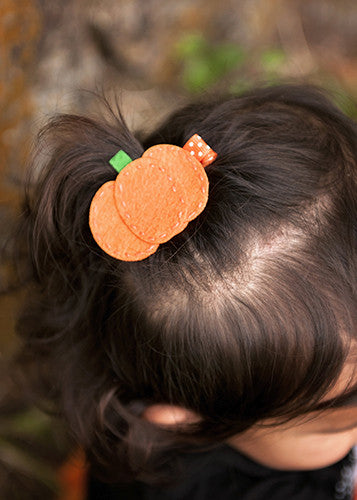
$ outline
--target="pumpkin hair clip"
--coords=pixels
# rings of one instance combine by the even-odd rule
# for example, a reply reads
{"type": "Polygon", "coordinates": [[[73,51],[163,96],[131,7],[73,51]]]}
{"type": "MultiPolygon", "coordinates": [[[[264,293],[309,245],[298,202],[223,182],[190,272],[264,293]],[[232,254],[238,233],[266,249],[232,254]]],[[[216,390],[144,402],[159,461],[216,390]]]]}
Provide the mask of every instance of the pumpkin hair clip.
{"type": "Polygon", "coordinates": [[[174,145],[160,144],[147,149],[140,158],[133,160],[122,149],[108,161],[118,173],[115,181],[109,181],[102,185],[95,194],[90,205],[89,224],[94,240],[105,252],[117,259],[125,261],[141,261],[155,252],[160,244],[166,242],[183,230],[189,222],[198,216],[206,206],[208,198],[208,179],[204,168],[215,160],[217,155],[203,140],[199,135],[194,134],[182,148],[174,145]]]}

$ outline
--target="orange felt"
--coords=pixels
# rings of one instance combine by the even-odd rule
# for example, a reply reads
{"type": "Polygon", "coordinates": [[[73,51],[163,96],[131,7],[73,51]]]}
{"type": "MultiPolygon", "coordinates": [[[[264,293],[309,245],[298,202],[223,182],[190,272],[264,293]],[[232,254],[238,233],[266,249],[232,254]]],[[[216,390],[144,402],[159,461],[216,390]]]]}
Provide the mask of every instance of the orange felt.
{"type": "Polygon", "coordinates": [[[199,215],[205,207],[208,199],[208,179],[204,169],[197,159],[192,156],[186,151],[176,145],[160,144],[152,147],[145,151],[143,158],[149,157],[164,163],[165,167],[171,171],[175,181],[181,184],[185,192],[188,202],[188,206],[186,220],[190,221],[199,215]]]}
{"type": "Polygon", "coordinates": [[[89,223],[92,234],[99,247],[114,258],[126,261],[134,261],[143,259],[155,252],[158,246],[144,241],[134,235],[120,217],[114,199],[114,191],[115,181],[109,181],[101,186],[93,198],[91,204],[89,214],[89,223]]]}
{"type": "Polygon", "coordinates": [[[172,157],[168,160],[146,157],[142,157],[132,162],[119,173],[115,182],[115,200],[118,211],[128,228],[141,239],[156,244],[166,242],[185,228],[188,222],[187,211],[189,206],[187,195],[179,177],[175,176],[176,163],[172,157]]]}
{"type": "Polygon", "coordinates": [[[212,163],[217,157],[217,153],[211,149],[209,145],[197,134],[194,134],[185,144],[182,148],[201,163],[203,167],[205,167],[212,163]]]}

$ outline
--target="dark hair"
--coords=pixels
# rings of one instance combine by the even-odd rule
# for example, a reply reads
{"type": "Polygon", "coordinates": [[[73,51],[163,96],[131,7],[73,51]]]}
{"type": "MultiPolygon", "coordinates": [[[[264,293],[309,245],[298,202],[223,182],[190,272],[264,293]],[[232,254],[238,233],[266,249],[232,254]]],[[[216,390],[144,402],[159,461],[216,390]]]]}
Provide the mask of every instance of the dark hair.
{"type": "Polygon", "coordinates": [[[342,404],[355,387],[334,400],[320,402],[338,378],[354,344],[357,328],[357,125],[339,111],[321,91],[305,86],[279,86],[255,90],[243,96],[191,104],[178,111],[141,144],[128,130],[119,114],[112,125],[73,115],[57,115],[40,134],[38,149],[34,157],[37,175],[27,194],[20,236],[26,243],[27,266],[33,281],[17,328],[25,343],[23,353],[29,359],[36,359],[40,379],[48,384],[48,396],[56,401],[74,436],[86,451],[95,470],[108,478],[157,480],[172,450],[216,443],[245,430],[262,419],[290,418],[328,406],[342,404]],[[158,143],[183,144],[196,132],[218,153],[217,160],[206,168],[210,184],[208,206],[183,232],[159,247],[154,255],[137,262],[121,262],[104,253],[93,240],[88,225],[89,203],[100,186],[118,175],[107,161],[121,148],[133,158],[140,157],[145,148],[158,143]],[[163,429],[140,418],[141,408],[152,403],[168,403],[192,409],[203,418],[197,423],[178,426],[173,430],[163,429]]]}

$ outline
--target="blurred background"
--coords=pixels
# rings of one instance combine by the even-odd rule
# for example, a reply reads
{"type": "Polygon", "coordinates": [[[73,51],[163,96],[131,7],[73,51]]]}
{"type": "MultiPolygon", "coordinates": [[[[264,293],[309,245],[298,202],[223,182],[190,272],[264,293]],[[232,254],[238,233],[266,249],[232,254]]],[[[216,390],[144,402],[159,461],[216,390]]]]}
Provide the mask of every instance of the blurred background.
{"type": "Polygon", "coordinates": [[[132,129],[149,131],[174,108],[203,93],[227,92],[238,94],[257,84],[284,81],[304,81],[322,85],[332,93],[337,104],[349,115],[357,118],[357,2],[353,0],[19,0],[0,0],[0,241],[2,258],[0,266],[0,496],[2,500],[30,499],[83,500],[85,472],[60,423],[33,407],[15,382],[9,362],[19,346],[14,331],[16,312],[22,293],[9,258],[11,249],[7,242],[18,217],[24,176],[31,146],[38,130],[54,112],[97,113],[99,104],[92,91],[106,92],[109,97],[119,93],[125,117],[132,129]]]}

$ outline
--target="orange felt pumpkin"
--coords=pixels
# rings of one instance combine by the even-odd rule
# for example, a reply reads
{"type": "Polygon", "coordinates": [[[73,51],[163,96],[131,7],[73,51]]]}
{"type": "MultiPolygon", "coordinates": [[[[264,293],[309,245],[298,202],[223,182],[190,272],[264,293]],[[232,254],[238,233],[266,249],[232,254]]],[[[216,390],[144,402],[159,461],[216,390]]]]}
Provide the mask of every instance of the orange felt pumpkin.
{"type": "Polygon", "coordinates": [[[116,208],[114,197],[114,181],[109,181],[101,186],[101,187],[96,193],[91,204],[89,216],[89,222],[93,237],[99,246],[108,254],[118,259],[127,261],[134,260],[139,260],[146,257],[155,252],[158,246],[144,241],[135,236],[130,230],[121,218],[116,208]]]}
{"type": "Polygon", "coordinates": [[[172,175],[174,176],[175,181],[180,182],[189,198],[187,203],[189,207],[187,215],[187,220],[189,221],[197,217],[204,208],[207,202],[208,196],[208,179],[203,167],[196,158],[184,149],[173,145],[167,145],[166,144],[151,147],[143,154],[143,158],[148,157],[159,160],[165,164],[168,169],[173,169],[172,175]]]}
{"type": "Polygon", "coordinates": [[[94,196],[90,207],[89,224],[95,241],[106,253],[120,260],[131,261],[142,260],[155,252],[159,244],[167,241],[184,229],[190,221],[199,215],[205,207],[208,197],[208,179],[201,162],[207,165],[215,159],[216,153],[196,134],[182,148],[173,145],[161,144],[149,148],[142,157],[127,164],[118,174],[116,180],[105,183],[94,196]]]}
{"type": "Polygon", "coordinates": [[[164,162],[160,160],[142,157],[129,164],[117,177],[115,184],[115,202],[120,215],[131,231],[139,237],[146,241],[159,244],[169,240],[176,234],[184,229],[188,223],[187,214],[189,199],[179,177],[175,176],[175,164],[170,157],[164,162]]]}

